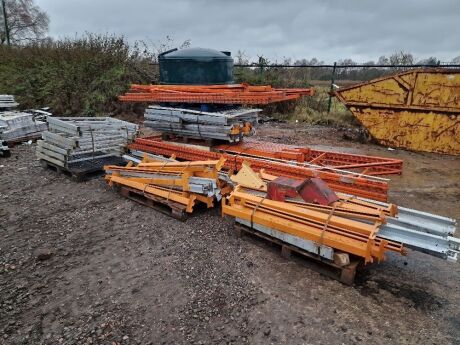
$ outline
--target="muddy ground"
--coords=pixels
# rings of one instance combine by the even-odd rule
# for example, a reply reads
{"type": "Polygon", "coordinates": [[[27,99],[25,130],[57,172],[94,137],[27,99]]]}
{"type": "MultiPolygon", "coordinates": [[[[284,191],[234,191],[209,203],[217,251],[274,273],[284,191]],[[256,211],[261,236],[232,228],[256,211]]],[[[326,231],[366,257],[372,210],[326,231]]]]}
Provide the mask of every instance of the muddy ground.
{"type": "MultiPolygon", "coordinates": [[[[33,147],[22,145],[13,149],[11,158],[0,160],[0,344],[339,344],[460,344],[460,267],[413,251],[405,258],[392,255],[386,262],[369,268],[358,278],[356,286],[348,287],[312,271],[303,259],[282,260],[278,249],[253,238],[236,238],[232,231],[232,220],[220,218],[218,209],[211,212],[201,209],[184,223],[125,199],[111,191],[100,177],[81,184],[42,168],[34,158],[33,147]]],[[[391,176],[391,202],[460,219],[460,159],[438,155],[392,151],[370,144],[361,144],[343,139],[344,131],[321,127],[299,127],[294,130],[288,125],[263,125],[257,134],[268,140],[310,145],[316,147],[403,158],[405,163],[403,176],[391,176]]]]}

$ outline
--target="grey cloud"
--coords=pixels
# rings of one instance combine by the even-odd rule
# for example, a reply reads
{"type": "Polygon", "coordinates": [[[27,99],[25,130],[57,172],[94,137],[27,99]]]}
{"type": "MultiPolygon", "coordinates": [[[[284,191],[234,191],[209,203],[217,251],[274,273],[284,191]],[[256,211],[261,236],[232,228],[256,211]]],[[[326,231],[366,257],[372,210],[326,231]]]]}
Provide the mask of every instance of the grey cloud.
{"type": "Polygon", "coordinates": [[[201,0],[190,1],[170,0],[155,1],[149,0],[113,0],[109,1],[83,0],[36,0],[39,5],[50,14],[50,34],[54,37],[70,36],[87,31],[93,32],[122,34],[130,40],[143,40],[160,41],[170,34],[178,43],[190,38],[193,45],[235,51],[240,49],[253,59],[262,54],[273,60],[288,57],[295,59],[316,57],[327,62],[350,57],[357,61],[375,60],[381,55],[388,55],[399,50],[411,51],[418,58],[434,56],[447,61],[460,54],[459,34],[460,1],[456,0],[391,0],[383,1],[361,0],[334,1],[330,0],[255,1],[201,0]]]}

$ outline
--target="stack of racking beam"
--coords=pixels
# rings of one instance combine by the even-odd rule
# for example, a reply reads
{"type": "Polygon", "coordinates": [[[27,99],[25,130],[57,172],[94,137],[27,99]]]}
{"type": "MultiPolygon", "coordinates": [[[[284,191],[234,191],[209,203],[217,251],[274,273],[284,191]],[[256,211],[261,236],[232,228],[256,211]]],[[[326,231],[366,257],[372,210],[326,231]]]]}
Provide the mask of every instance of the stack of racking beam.
{"type": "Polygon", "coordinates": [[[170,133],[197,139],[216,139],[231,142],[240,142],[245,136],[253,135],[253,126],[258,123],[258,114],[262,109],[249,109],[241,108],[211,112],[184,108],[165,107],[157,106],[149,106],[146,110],[144,116],[144,126],[166,133],[170,133]]]}
{"type": "Polygon", "coordinates": [[[274,88],[268,85],[262,86],[252,86],[245,83],[241,84],[215,85],[141,85],[133,84],[127,93],[119,97],[120,100],[126,102],[144,102],[167,103],[224,104],[257,105],[262,105],[298,99],[303,96],[312,96],[315,89],[307,88],[288,89],[274,88]]]}
{"type": "Polygon", "coordinates": [[[95,170],[99,170],[106,164],[115,164],[121,161],[121,156],[125,153],[127,144],[133,140],[136,136],[138,131],[138,126],[128,122],[106,117],[88,117],[62,118],[47,117],[49,130],[42,134],[42,140],[37,141],[37,147],[36,154],[39,159],[46,164],[69,170],[78,169],[80,172],[86,169],[95,170]]]}
{"type": "Polygon", "coordinates": [[[180,162],[169,159],[165,161],[158,161],[155,157],[144,155],[136,167],[131,160],[126,167],[114,166],[105,166],[106,179],[110,186],[117,187],[124,196],[147,205],[158,209],[159,204],[167,206],[172,215],[182,220],[185,219],[186,213],[192,213],[196,202],[201,202],[206,204],[208,208],[214,207],[214,201],[220,201],[221,197],[220,184],[218,180],[219,173],[224,163],[224,159],[212,161],[180,162]]]}

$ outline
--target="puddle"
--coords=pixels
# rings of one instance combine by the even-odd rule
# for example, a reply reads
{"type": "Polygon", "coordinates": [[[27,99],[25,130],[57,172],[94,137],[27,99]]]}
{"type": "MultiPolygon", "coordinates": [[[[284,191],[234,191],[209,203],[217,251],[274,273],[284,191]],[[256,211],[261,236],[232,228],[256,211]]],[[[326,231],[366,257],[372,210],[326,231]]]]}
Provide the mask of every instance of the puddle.
{"type": "Polygon", "coordinates": [[[376,280],[362,281],[358,282],[357,287],[362,296],[377,298],[381,291],[385,291],[391,293],[394,297],[410,301],[410,303],[415,308],[424,312],[430,312],[438,310],[444,307],[448,303],[445,299],[438,296],[427,290],[420,289],[409,284],[392,282],[381,279],[374,279],[376,280]]]}

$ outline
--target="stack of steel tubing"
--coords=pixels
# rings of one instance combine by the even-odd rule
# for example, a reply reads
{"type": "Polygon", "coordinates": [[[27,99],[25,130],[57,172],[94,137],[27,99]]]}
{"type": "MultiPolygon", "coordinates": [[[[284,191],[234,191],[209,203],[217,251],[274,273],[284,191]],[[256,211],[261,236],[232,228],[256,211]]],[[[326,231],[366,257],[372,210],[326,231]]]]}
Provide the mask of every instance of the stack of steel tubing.
{"type": "Polygon", "coordinates": [[[137,138],[128,148],[136,150],[167,156],[175,155],[179,159],[191,161],[204,160],[215,160],[222,157],[226,159],[224,168],[229,170],[238,171],[245,160],[249,163],[254,170],[258,171],[262,169],[273,175],[290,177],[303,179],[310,177],[319,177],[327,183],[329,187],[335,191],[355,195],[366,198],[382,201],[387,201],[388,191],[388,180],[376,177],[343,171],[326,171],[307,166],[297,166],[289,163],[254,157],[248,157],[222,152],[212,152],[203,150],[196,147],[163,141],[157,137],[152,137],[148,138],[137,138]]]}
{"type": "MultiPolygon", "coordinates": [[[[312,211],[324,213],[326,215],[333,215],[369,224],[378,224],[377,238],[383,239],[404,245],[406,247],[452,262],[458,262],[460,258],[460,239],[454,237],[456,230],[456,220],[391,204],[370,200],[363,199],[355,196],[337,193],[340,199],[328,206],[324,206],[306,202],[300,198],[287,199],[286,203],[304,209],[306,213],[312,211]]],[[[262,198],[267,198],[266,185],[260,185],[256,188],[245,184],[241,182],[234,190],[262,198]]],[[[260,171],[258,175],[264,183],[274,180],[278,177],[260,171]]],[[[267,232],[267,228],[259,227],[257,225],[253,227],[263,232],[267,232]]],[[[238,222],[248,225],[247,221],[241,218],[237,218],[238,222]]],[[[308,250],[317,246],[311,243],[304,249],[308,250]]],[[[269,229],[269,234],[276,235],[276,229],[269,229]]],[[[334,250],[331,249],[323,252],[330,255],[334,250]]],[[[291,237],[287,237],[288,242],[291,237]]]]}
{"type": "Polygon", "coordinates": [[[217,150],[230,153],[247,156],[260,157],[269,159],[289,161],[300,166],[309,166],[325,170],[330,169],[337,169],[353,171],[368,175],[377,175],[402,174],[403,161],[398,159],[344,153],[332,152],[284,144],[259,141],[251,138],[237,144],[229,145],[224,144],[214,147],[217,150]]]}
{"type": "Polygon", "coordinates": [[[314,94],[314,90],[309,88],[299,89],[284,89],[274,88],[270,86],[253,86],[246,84],[213,85],[140,85],[133,84],[130,89],[126,94],[119,97],[120,101],[131,102],[177,103],[214,104],[244,104],[263,105],[278,102],[298,99],[302,96],[310,96],[314,94]]]}
{"type": "Polygon", "coordinates": [[[127,167],[113,166],[105,166],[106,175],[106,179],[110,186],[114,186],[127,187],[136,190],[145,197],[152,196],[158,201],[171,202],[184,205],[187,212],[192,214],[196,201],[204,202],[208,208],[214,207],[214,200],[220,201],[221,195],[218,179],[219,172],[224,163],[224,159],[212,161],[186,162],[168,161],[158,161],[150,156],[144,155],[142,161],[136,166],[128,163],[127,167]]]}
{"type": "Polygon", "coordinates": [[[401,243],[386,240],[377,236],[380,224],[378,221],[370,223],[335,215],[333,211],[328,213],[321,212],[312,209],[308,209],[286,202],[270,200],[264,197],[241,191],[237,188],[230,195],[229,200],[223,199],[222,206],[223,215],[228,215],[249,222],[252,228],[254,224],[285,233],[295,237],[315,243],[319,247],[324,246],[360,257],[367,263],[379,262],[385,259],[385,252],[391,251],[406,255],[401,243]]]}
{"type": "Polygon", "coordinates": [[[149,106],[146,110],[144,116],[144,126],[166,133],[171,133],[191,138],[202,139],[217,139],[232,142],[236,142],[241,141],[244,136],[249,136],[253,134],[253,125],[257,124],[259,109],[236,109],[214,112],[207,112],[190,109],[155,106],[149,106]]]}
{"type": "Polygon", "coordinates": [[[93,160],[112,156],[119,157],[125,152],[127,144],[134,139],[138,131],[138,126],[128,122],[106,117],[92,117],[58,118],[47,116],[49,131],[42,133],[42,140],[37,141],[37,147],[36,154],[39,159],[46,161],[61,167],[68,167],[70,164],[93,160]]]}

